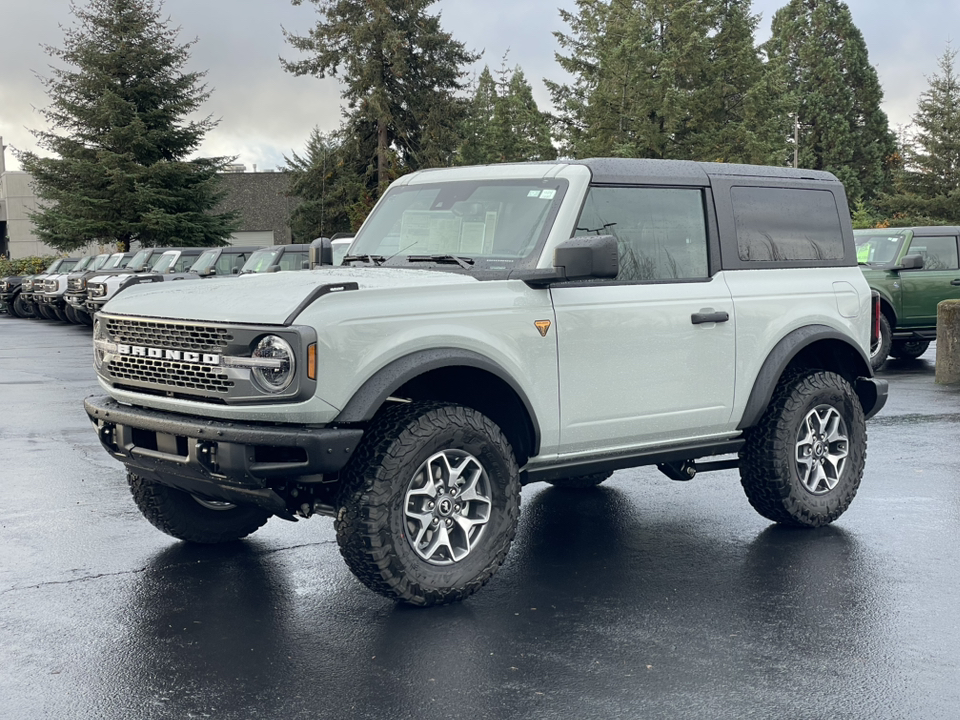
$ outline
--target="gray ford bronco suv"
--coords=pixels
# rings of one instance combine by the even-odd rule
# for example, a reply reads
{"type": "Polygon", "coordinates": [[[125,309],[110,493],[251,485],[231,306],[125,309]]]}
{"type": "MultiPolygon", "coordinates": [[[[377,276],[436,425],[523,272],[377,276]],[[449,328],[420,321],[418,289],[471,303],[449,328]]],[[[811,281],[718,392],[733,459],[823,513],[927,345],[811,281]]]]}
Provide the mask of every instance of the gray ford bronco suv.
{"type": "Polygon", "coordinates": [[[860,485],[866,454],[866,421],[886,402],[886,382],[874,379],[867,356],[871,339],[871,292],[859,269],[843,186],[828,172],[652,160],[602,159],[430,170],[406,175],[389,187],[359,231],[342,266],[311,271],[134,287],[105,304],[94,327],[94,363],[106,396],[86,398],[85,407],[107,451],[126,466],[133,499],[149,522],[175,538],[204,544],[234,540],[254,532],[273,516],[291,520],[316,514],[333,516],[342,556],[360,581],[385,596],[423,606],[462,599],[482,587],[504,561],[518,525],[521,486],[541,480],[568,489],[594,487],[620,468],[655,464],[671,480],[690,480],[700,471],[738,468],[745,495],[761,516],[786,525],[820,527],[844,513],[860,485]]]}

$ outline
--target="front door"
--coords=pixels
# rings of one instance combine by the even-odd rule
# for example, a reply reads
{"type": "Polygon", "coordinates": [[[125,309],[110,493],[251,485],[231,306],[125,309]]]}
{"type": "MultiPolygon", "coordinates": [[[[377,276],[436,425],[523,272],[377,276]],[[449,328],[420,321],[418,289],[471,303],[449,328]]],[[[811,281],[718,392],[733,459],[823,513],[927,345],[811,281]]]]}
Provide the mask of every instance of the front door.
{"type": "Polygon", "coordinates": [[[733,404],[735,369],[735,319],[731,295],[721,275],[710,277],[703,191],[695,188],[591,187],[576,233],[614,234],[620,245],[620,274],[615,281],[594,281],[556,286],[551,290],[556,313],[559,358],[561,443],[567,453],[585,454],[638,447],[659,442],[715,435],[728,429],[733,404]]]}

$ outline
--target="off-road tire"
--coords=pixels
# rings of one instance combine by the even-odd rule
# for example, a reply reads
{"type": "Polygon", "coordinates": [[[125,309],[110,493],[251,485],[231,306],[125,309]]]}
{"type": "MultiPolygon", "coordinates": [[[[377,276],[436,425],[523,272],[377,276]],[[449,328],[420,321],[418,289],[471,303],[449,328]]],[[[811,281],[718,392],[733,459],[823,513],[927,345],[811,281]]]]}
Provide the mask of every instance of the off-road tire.
{"type": "Polygon", "coordinates": [[[611,477],[613,473],[612,471],[598,473],[557,479],[546,481],[551,485],[558,488],[576,490],[583,490],[595,488],[611,477]]]}
{"type": "Polygon", "coordinates": [[[64,310],[58,307],[51,308],[55,315],[58,320],[65,323],[69,322],[66,314],[64,310]]]}
{"type": "Polygon", "coordinates": [[[190,493],[148,481],[132,473],[128,473],[127,478],[132,495],[140,511],[149,522],[161,531],[178,539],[194,543],[213,544],[237,540],[249,535],[264,525],[271,516],[266,510],[253,506],[231,506],[220,509],[212,509],[203,505],[190,493]]]}
{"type": "Polygon", "coordinates": [[[21,318],[28,318],[33,316],[33,312],[30,306],[25,301],[24,302],[19,292],[9,305],[8,303],[8,311],[15,316],[21,318]]]}
{"type": "Polygon", "coordinates": [[[464,599],[485,585],[504,561],[517,528],[520,497],[519,471],[511,446],[499,427],[475,409],[438,402],[416,402],[390,407],[372,423],[343,474],[335,526],[341,554],[356,577],[370,589],[389,598],[420,606],[443,604],[464,599]],[[405,515],[406,494],[422,465],[439,452],[467,452],[485,469],[490,504],[488,518],[481,535],[465,557],[445,565],[432,564],[418,554],[408,536],[409,520],[405,515]]]}
{"type": "Polygon", "coordinates": [[[859,488],[866,456],[866,426],[859,398],[846,380],[833,372],[817,370],[789,371],[781,380],[759,424],[745,432],[746,443],[740,453],[741,484],[751,505],[764,517],[781,524],[799,527],[817,527],[833,522],[847,509],[859,488]],[[814,494],[801,482],[796,459],[799,435],[804,419],[813,409],[826,405],[836,410],[845,425],[848,440],[846,461],[835,487],[821,494],[814,494]]]}
{"type": "Polygon", "coordinates": [[[56,321],[59,319],[53,310],[47,306],[36,303],[34,306],[37,312],[36,317],[49,320],[56,321]]]}
{"type": "Polygon", "coordinates": [[[899,359],[916,359],[923,355],[927,350],[930,344],[930,340],[893,340],[889,355],[894,358],[899,359]]]}
{"type": "Polygon", "coordinates": [[[64,307],[63,312],[66,317],[67,321],[73,324],[81,324],[81,322],[72,306],[68,304],[64,307]]]}
{"type": "Polygon", "coordinates": [[[871,343],[869,359],[872,368],[875,372],[882,367],[891,351],[892,344],[892,329],[889,321],[884,314],[880,314],[879,321],[880,333],[879,337],[876,341],[871,343]]]}

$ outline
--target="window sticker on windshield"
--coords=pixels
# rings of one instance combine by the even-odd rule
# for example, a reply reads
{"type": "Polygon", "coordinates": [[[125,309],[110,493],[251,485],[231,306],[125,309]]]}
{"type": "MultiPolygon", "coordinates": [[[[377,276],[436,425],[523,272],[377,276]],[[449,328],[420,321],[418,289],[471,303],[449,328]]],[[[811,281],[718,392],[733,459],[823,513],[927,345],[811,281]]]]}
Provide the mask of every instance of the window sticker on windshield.
{"type": "Polygon", "coordinates": [[[863,245],[857,248],[857,262],[868,262],[870,258],[872,247],[867,245],[863,245]]]}
{"type": "Polygon", "coordinates": [[[528,193],[528,197],[540,197],[541,195],[541,191],[537,190],[530,190],[528,193]]]}
{"type": "Polygon", "coordinates": [[[542,199],[553,199],[556,194],[556,189],[544,189],[539,196],[542,199]]]}

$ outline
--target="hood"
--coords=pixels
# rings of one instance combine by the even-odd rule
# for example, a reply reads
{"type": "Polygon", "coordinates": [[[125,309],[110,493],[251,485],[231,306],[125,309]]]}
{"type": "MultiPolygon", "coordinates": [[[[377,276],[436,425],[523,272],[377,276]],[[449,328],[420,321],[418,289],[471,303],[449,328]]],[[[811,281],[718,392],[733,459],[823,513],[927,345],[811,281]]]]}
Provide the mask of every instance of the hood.
{"type": "Polygon", "coordinates": [[[402,288],[473,283],[475,279],[464,274],[439,271],[389,268],[349,268],[337,267],[306,271],[292,271],[262,274],[251,274],[233,278],[215,278],[203,280],[185,280],[134,286],[120,293],[103,307],[103,312],[148,317],[215,322],[252,324],[281,324],[313,290],[323,285],[356,282],[360,290],[402,288]]]}

